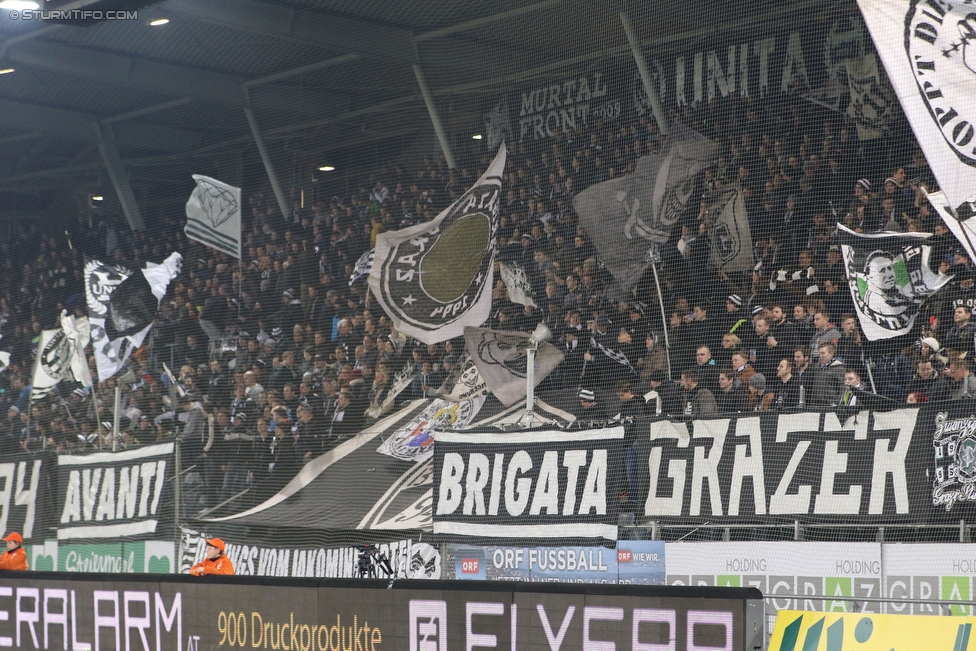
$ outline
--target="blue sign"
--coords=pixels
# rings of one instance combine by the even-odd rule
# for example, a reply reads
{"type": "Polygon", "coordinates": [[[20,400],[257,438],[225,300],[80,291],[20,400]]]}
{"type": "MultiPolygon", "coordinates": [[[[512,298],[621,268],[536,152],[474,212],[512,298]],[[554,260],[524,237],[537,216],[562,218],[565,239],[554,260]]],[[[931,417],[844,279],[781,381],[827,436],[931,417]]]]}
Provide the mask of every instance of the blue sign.
{"type": "Polygon", "coordinates": [[[454,562],[446,565],[454,568],[454,579],[505,580],[514,581],[665,585],[665,547],[663,541],[619,541],[616,549],[601,547],[527,547],[493,546],[476,547],[448,544],[448,558],[453,556],[454,562]]]}

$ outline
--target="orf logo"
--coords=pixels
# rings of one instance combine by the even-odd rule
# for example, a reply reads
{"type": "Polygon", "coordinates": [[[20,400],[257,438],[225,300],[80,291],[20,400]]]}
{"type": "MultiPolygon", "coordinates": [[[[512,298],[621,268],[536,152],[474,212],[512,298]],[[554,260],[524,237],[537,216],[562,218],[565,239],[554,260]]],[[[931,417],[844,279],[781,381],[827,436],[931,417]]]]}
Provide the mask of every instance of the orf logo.
{"type": "Polygon", "coordinates": [[[976,126],[976,114],[972,110],[971,92],[972,82],[976,81],[976,14],[968,3],[949,3],[944,0],[925,2],[914,0],[907,16],[905,40],[906,54],[922,99],[928,108],[929,116],[959,160],[970,166],[976,166],[976,126]]]}
{"type": "Polygon", "coordinates": [[[617,559],[618,563],[629,563],[633,561],[633,555],[631,551],[623,549],[619,549],[617,552],[617,559]]]}
{"type": "Polygon", "coordinates": [[[463,558],[461,561],[461,570],[463,574],[478,574],[480,570],[480,559],[476,558],[463,558]]]}
{"type": "Polygon", "coordinates": [[[447,651],[447,606],[445,601],[429,600],[411,600],[409,604],[409,651],[447,651]]]}

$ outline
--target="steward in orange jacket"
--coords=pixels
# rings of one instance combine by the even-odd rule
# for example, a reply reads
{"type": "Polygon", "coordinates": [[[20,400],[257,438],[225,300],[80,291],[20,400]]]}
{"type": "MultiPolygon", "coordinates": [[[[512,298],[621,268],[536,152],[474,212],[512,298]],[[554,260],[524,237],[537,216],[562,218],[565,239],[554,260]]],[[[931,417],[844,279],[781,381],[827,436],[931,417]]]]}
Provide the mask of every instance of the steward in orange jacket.
{"type": "Polygon", "coordinates": [[[28,561],[26,551],[20,546],[23,540],[21,534],[12,532],[2,539],[6,543],[7,551],[0,555],[0,570],[15,570],[24,571],[28,570],[28,561]]]}
{"type": "Polygon", "coordinates": [[[234,575],[235,573],[233,565],[230,559],[224,555],[225,543],[219,538],[206,540],[206,558],[201,562],[193,566],[189,573],[194,576],[213,575],[234,575]]]}

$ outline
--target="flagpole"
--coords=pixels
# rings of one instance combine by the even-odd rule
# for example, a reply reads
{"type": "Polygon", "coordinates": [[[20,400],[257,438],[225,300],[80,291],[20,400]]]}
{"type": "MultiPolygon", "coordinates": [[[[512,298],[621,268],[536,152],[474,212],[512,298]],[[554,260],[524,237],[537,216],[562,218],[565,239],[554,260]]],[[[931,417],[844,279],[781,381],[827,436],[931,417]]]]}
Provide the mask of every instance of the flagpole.
{"type": "Polygon", "coordinates": [[[662,322],[666,352],[666,357],[668,369],[668,378],[672,380],[672,370],[670,356],[670,346],[668,332],[668,322],[662,296],[658,273],[656,267],[656,261],[652,261],[651,266],[655,282],[659,305],[662,317],[662,322]]]}
{"type": "Polygon", "coordinates": [[[237,325],[239,330],[241,329],[241,307],[243,300],[242,294],[243,280],[243,273],[242,256],[238,258],[239,262],[238,292],[238,321],[237,325]]]}
{"type": "MultiPolygon", "coordinates": [[[[34,386],[34,379],[39,365],[42,352],[41,343],[43,340],[43,333],[38,341],[38,350],[35,358],[31,376],[31,388],[28,397],[27,420],[25,442],[29,440],[30,436],[31,416],[33,400],[34,386]]],[[[42,449],[46,449],[46,437],[43,437],[42,442],[42,449]]]]}

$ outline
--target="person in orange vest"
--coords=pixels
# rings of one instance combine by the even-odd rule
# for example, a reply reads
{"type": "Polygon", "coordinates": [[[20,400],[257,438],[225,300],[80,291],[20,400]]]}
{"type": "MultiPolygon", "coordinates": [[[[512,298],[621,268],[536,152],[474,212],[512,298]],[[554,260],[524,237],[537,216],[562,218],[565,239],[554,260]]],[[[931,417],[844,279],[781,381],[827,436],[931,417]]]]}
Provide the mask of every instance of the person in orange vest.
{"type": "Polygon", "coordinates": [[[22,548],[21,544],[23,540],[22,536],[16,532],[12,532],[2,539],[6,544],[7,551],[0,555],[0,570],[15,570],[24,571],[28,570],[28,561],[26,551],[22,548]]]}
{"type": "Polygon", "coordinates": [[[235,573],[233,565],[230,559],[224,555],[225,543],[220,538],[206,539],[205,559],[191,568],[190,574],[194,576],[215,575],[234,575],[235,573]]]}

